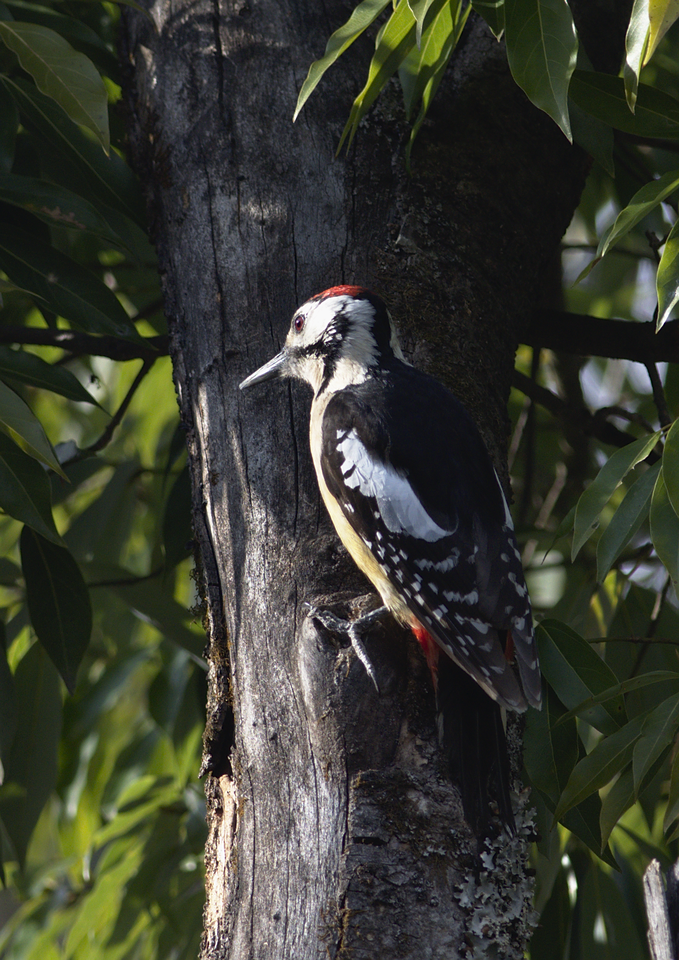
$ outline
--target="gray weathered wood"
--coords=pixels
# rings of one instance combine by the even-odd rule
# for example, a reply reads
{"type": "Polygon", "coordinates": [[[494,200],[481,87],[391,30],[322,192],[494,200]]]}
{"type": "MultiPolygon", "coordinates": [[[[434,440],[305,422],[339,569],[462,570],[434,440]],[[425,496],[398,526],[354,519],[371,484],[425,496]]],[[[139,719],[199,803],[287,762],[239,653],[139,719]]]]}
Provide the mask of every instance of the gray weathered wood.
{"type": "Polygon", "coordinates": [[[332,532],[316,487],[306,439],[309,398],[301,386],[281,383],[241,396],[236,384],[280,348],[292,310],[311,293],[340,282],[365,282],[386,296],[400,324],[406,348],[414,361],[452,385],[476,415],[503,477],[507,403],[515,344],[579,196],[586,163],[549,121],[532,108],[510,80],[502,49],[479,22],[473,26],[443,86],[414,156],[413,177],[403,167],[404,126],[398,92],[388,91],[347,156],[333,157],[352,96],[359,90],[367,51],[340,62],[293,128],[289,121],[308,63],[321,54],[328,34],[346,18],[348,7],[339,0],[155,0],[152,21],[128,13],[123,41],[133,157],[147,189],[152,229],[160,258],[179,404],[187,432],[209,633],[210,693],[206,754],[209,828],[204,958],[318,960],[329,957],[448,958],[485,955],[485,944],[503,958],[521,958],[530,929],[530,883],[524,864],[531,823],[519,812],[520,837],[490,843],[478,878],[473,869],[475,842],[461,816],[459,798],[440,763],[427,670],[412,642],[393,626],[377,627],[368,642],[383,692],[379,699],[360,665],[306,618],[303,600],[360,596],[367,589],[332,532]],[[233,745],[227,701],[236,715],[233,745]]]}
{"type": "Polygon", "coordinates": [[[648,931],[647,936],[651,954],[653,960],[676,960],[670,925],[666,895],[665,885],[659,861],[652,860],[646,870],[643,879],[644,896],[648,923],[648,931]]]}

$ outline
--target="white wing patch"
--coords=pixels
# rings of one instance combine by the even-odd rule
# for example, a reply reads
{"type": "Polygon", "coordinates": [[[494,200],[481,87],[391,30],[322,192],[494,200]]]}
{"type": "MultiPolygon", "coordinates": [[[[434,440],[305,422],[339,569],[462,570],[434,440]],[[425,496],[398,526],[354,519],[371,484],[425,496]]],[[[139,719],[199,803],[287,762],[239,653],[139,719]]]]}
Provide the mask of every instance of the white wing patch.
{"type": "Polygon", "coordinates": [[[379,461],[373,460],[353,429],[347,434],[343,431],[337,431],[338,449],[345,459],[341,467],[344,484],[351,489],[358,488],[362,495],[375,499],[381,517],[389,532],[399,534],[404,533],[424,541],[434,542],[455,532],[444,529],[434,522],[427,512],[407,480],[392,467],[379,461]]]}

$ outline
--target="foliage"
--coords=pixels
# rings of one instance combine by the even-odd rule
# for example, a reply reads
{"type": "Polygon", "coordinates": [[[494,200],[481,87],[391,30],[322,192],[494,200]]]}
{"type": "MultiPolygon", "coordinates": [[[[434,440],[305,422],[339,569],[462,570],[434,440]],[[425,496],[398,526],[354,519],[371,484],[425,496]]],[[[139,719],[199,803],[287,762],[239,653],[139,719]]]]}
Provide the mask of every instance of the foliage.
{"type": "MultiPolygon", "coordinates": [[[[520,388],[511,400],[517,429],[510,449],[527,573],[538,621],[538,639],[545,682],[545,709],[529,712],[525,740],[525,772],[532,783],[541,834],[535,853],[540,926],[532,947],[533,960],[555,956],[645,956],[645,928],[640,874],[650,855],[667,865],[679,854],[679,611],[676,590],[679,574],[679,419],[676,369],[641,356],[639,364],[613,359],[579,360],[523,347],[519,352],[520,388]],[[549,403],[565,420],[556,436],[552,419],[537,407],[546,389],[568,395],[570,406],[549,403]],[[567,412],[584,403],[595,408],[591,438],[586,437],[567,412]],[[610,449],[611,435],[595,426],[614,419],[625,427],[614,431],[619,450],[610,449]],[[531,389],[537,378],[544,392],[531,389]]],[[[654,321],[657,332],[667,323],[679,299],[679,224],[676,201],[679,184],[679,91],[677,81],[679,4],[674,0],[635,0],[619,77],[594,72],[585,54],[566,0],[472,0],[470,5],[505,42],[511,74],[529,98],[597,161],[564,248],[565,300],[574,313],[654,321]]],[[[400,0],[392,5],[364,0],[328,42],[324,56],[313,64],[299,95],[296,115],[337,57],[384,13],[365,85],[353,104],[340,144],[350,144],[360,122],[391,76],[399,76],[408,118],[414,119],[408,154],[470,8],[458,0],[443,3],[400,0]]],[[[613,329],[608,357],[617,357],[613,329]]]]}
{"type": "Polygon", "coordinates": [[[146,235],[140,186],[122,156],[119,78],[114,42],[119,9],[109,3],[34,3],[13,0],[0,4],[0,586],[0,868],[7,887],[0,895],[0,957],[71,957],[102,957],[194,957],[198,949],[203,892],[204,801],[197,777],[205,697],[202,628],[189,608],[196,603],[190,576],[189,486],[170,368],[155,257],[146,235]]]}
{"type": "MultiPolygon", "coordinates": [[[[188,476],[183,460],[153,254],[147,240],[139,185],[122,158],[117,64],[112,45],[118,12],[110,3],[0,3],[0,287],[0,604],[4,631],[0,664],[0,845],[8,888],[0,897],[0,954],[8,958],[90,956],[93,937],[100,957],[188,957],[196,954],[202,901],[203,804],[196,781],[204,690],[200,627],[190,613],[188,476]]],[[[516,426],[510,452],[526,569],[535,606],[545,685],[545,709],[528,717],[525,754],[541,835],[535,850],[537,910],[542,918],[532,946],[532,960],[562,956],[645,955],[640,873],[651,855],[668,864],[679,854],[679,762],[675,746],[679,729],[679,613],[674,592],[679,573],[679,384],[676,368],[601,358],[581,363],[558,354],[521,347],[512,410],[516,426]],[[596,411],[590,438],[564,414],[557,430],[526,375],[596,411]],[[596,427],[613,419],[620,425],[616,452],[596,427]]],[[[341,139],[347,146],[386,83],[397,74],[412,127],[407,158],[472,8],[506,44],[510,69],[528,96],[596,160],[563,254],[568,309],[666,325],[679,298],[676,144],[679,140],[677,0],[635,0],[620,77],[591,71],[564,0],[362,0],[308,72],[296,114],[331,67],[362,34],[374,37],[375,53],[341,139]]]]}

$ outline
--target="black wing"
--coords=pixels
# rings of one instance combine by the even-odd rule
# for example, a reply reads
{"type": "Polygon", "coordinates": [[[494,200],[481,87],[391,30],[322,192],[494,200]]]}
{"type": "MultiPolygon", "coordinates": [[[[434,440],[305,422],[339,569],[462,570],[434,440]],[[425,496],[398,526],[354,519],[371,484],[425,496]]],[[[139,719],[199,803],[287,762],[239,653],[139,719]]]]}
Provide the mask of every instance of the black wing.
{"type": "Polygon", "coordinates": [[[344,515],[377,559],[385,575],[418,621],[429,631],[443,649],[492,696],[514,711],[540,704],[540,677],[532,626],[530,603],[509,513],[502,489],[478,430],[460,403],[438,382],[396,360],[380,382],[372,379],[339,392],[327,404],[323,422],[323,474],[329,489],[341,505],[344,515]],[[524,693],[503,653],[507,634],[513,637],[524,693]]]}

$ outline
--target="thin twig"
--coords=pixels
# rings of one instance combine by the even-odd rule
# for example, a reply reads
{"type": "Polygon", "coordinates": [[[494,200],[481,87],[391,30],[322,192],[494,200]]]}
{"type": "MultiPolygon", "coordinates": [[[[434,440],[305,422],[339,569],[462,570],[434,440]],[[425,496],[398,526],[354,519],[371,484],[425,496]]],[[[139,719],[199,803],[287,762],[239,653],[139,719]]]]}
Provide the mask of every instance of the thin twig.
{"type": "Polygon", "coordinates": [[[65,461],[64,466],[77,462],[107,446],[111,440],[114,432],[120,423],[137,389],[155,361],[154,359],[144,361],[128,391],[118,409],[113,415],[109,423],[99,439],[90,445],[81,449],[72,457],[65,461]]]}
{"type": "Polygon", "coordinates": [[[655,405],[658,413],[659,421],[661,427],[669,426],[672,420],[666,400],[663,386],[655,363],[647,362],[645,364],[650,380],[652,388],[655,405]]]}
{"type": "Polygon", "coordinates": [[[592,414],[585,408],[568,403],[550,391],[534,382],[516,369],[513,376],[513,385],[526,395],[545,408],[561,421],[571,424],[586,435],[595,437],[604,443],[614,446],[621,447],[631,443],[635,438],[625,433],[607,421],[600,421],[596,414],[592,414]]]}
{"type": "Polygon", "coordinates": [[[169,339],[166,334],[150,337],[137,342],[110,336],[96,336],[76,331],[6,325],[0,325],[0,344],[19,344],[56,347],[64,350],[75,356],[80,355],[100,356],[123,361],[137,359],[148,360],[169,354],[169,339]]]}
{"type": "Polygon", "coordinates": [[[94,581],[87,584],[88,588],[93,588],[112,587],[134,585],[152,579],[156,578],[164,573],[165,567],[161,566],[145,575],[100,581],[94,581]]]}

